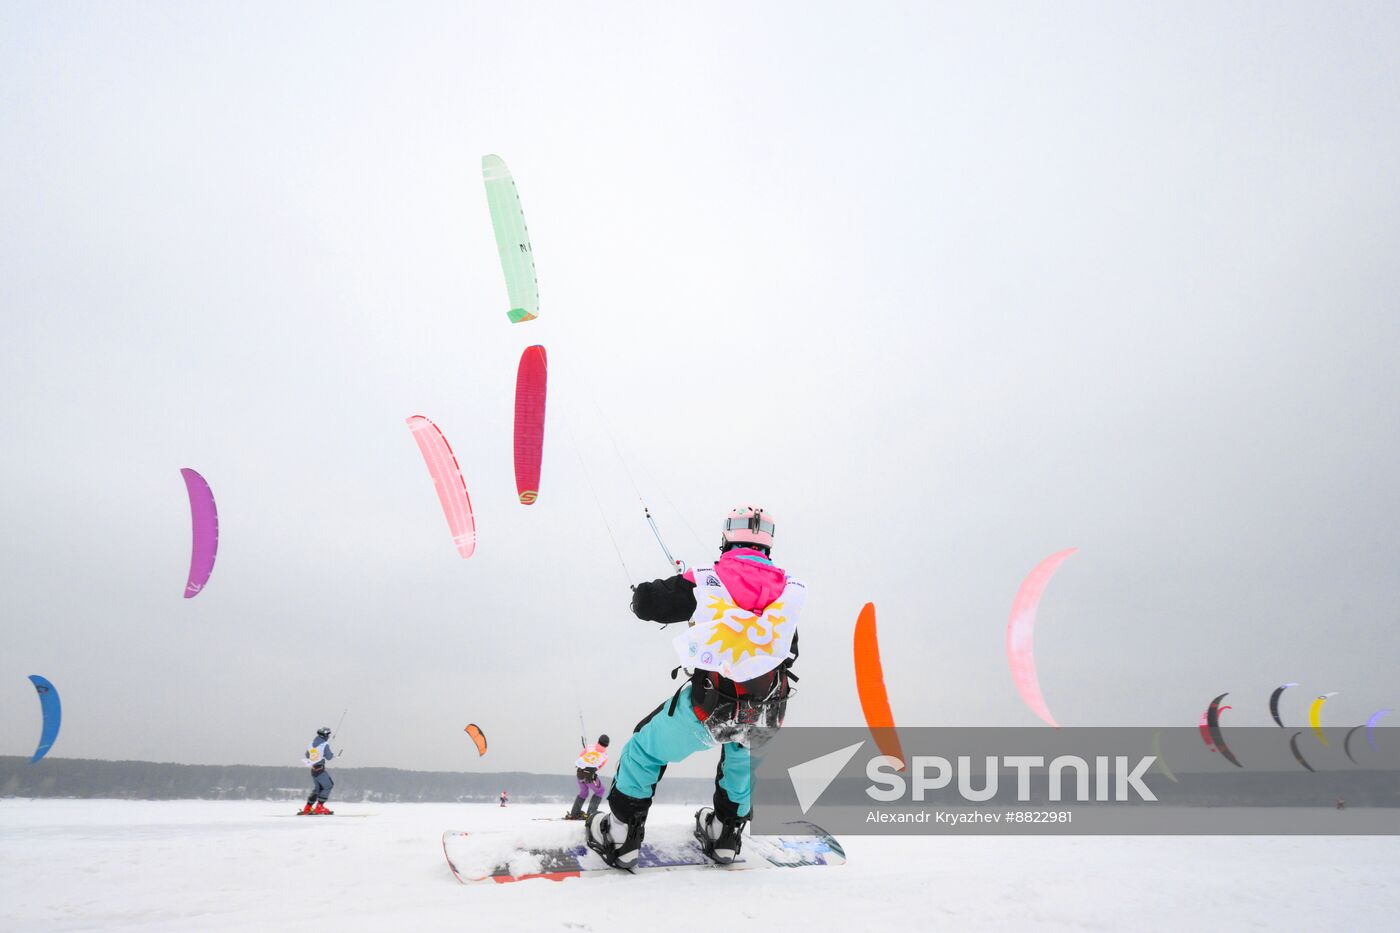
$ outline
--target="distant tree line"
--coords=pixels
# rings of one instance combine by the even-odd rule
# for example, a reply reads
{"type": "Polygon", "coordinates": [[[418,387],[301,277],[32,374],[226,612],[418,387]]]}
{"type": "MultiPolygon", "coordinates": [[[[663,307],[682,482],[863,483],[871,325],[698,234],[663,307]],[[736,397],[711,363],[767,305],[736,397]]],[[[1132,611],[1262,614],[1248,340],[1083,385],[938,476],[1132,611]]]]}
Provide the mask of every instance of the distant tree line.
{"type": "MultiPolygon", "coordinates": [[[[188,765],[169,763],[52,758],[31,765],[26,757],[0,756],[0,797],[89,798],[161,800],[166,799],[304,799],[311,785],[306,768],[239,765],[188,765]]],[[[561,802],[572,799],[576,791],[573,774],[424,772],[385,768],[333,768],[336,801],[451,802],[495,801],[504,788],[515,802],[561,802]]],[[[713,791],[713,782],[707,779],[669,778],[658,787],[658,802],[691,803],[707,801],[713,791]]]]}

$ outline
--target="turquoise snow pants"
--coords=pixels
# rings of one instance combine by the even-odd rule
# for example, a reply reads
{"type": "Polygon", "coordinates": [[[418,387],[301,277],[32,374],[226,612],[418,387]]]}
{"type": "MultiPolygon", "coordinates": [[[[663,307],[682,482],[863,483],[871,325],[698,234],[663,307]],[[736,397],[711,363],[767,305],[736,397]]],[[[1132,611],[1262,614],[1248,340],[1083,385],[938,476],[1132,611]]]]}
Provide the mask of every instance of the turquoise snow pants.
{"type": "MultiPolygon", "coordinates": [[[[668,764],[677,762],[714,745],[704,724],[697,719],[691,705],[691,688],[688,684],[680,692],[672,714],[667,714],[673,703],[668,699],[639,724],[621,753],[609,802],[612,813],[630,823],[633,815],[648,810],[657,785],[668,764]]],[[[747,818],[750,812],[751,766],[749,749],[737,743],[726,743],[722,748],[716,779],[714,805],[716,813],[723,819],[747,818]]]]}

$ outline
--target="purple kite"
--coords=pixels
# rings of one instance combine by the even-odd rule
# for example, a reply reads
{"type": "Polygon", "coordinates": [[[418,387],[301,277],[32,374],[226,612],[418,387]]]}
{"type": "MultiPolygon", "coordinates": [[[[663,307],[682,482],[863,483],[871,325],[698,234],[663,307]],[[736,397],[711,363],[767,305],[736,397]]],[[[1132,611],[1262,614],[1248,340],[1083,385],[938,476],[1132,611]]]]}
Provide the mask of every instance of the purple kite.
{"type": "Polygon", "coordinates": [[[218,543],[218,523],[216,506],[210,486],[196,470],[182,467],[181,472],[186,485],[190,503],[192,527],[192,547],[189,573],[184,595],[188,599],[200,594],[210,577],[215,563],[218,543]]]}
{"type": "Polygon", "coordinates": [[[1365,725],[1367,730],[1367,741],[1373,751],[1379,751],[1376,743],[1374,739],[1374,730],[1379,719],[1393,711],[1393,709],[1387,708],[1380,710],[1371,716],[1365,725]]]}

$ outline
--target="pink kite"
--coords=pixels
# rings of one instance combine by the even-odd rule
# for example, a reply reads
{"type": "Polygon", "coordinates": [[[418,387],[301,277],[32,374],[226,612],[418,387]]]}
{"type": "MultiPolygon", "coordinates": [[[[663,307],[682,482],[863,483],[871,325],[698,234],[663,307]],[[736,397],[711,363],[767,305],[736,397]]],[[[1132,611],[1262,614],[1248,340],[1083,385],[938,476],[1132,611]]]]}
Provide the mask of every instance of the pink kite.
{"type": "Polygon", "coordinates": [[[525,348],[519,361],[515,400],[514,443],[514,465],[519,501],[528,506],[536,501],[540,483],[546,407],[547,363],[545,348],[539,344],[525,348]]]}
{"type": "Polygon", "coordinates": [[[1009,665],[1017,690],[1031,711],[1052,727],[1059,728],[1047,707],[1041,692],[1036,672],[1033,635],[1037,610],[1042,594],[1060,564],[1078,549],[1070,548],[1051,555],[1034,568],[1022,583],[1013,603],[1006,635],[1006,646],[1009,665]]]}
{"type": "Polygon", "coordinates": [[[190,504],[192,527],[192,551],[184,598],[189,599],[199,594],[210,578],[215,563],[218,543],[218,523],[215,503],[210,486],[198,472],[188,467],[180,470],[186,486],[190,504]]]}
{"type": "Polygon", "coordinates": [[[445,437],[432,421],[420,414],[406,419],[432,478],[455,545],[462,559],[469,558],[474,552],[476,544],[476,532],[472,507],[458,463],[445,437]]]}

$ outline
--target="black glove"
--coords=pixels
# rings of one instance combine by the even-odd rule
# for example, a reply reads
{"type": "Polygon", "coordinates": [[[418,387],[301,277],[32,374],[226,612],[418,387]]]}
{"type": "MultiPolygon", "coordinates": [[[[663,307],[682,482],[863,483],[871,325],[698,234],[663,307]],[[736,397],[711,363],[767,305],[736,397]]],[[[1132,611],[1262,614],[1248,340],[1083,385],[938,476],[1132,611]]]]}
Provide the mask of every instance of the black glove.
{"type": "Polygon", "coordinates": [[[631,611],[640,619],[667,624],[689,621],[697,607],[694,592],[695,584],[679,575],[671,578],[640,583],[634,588],[631,603],[631,611]]]}

